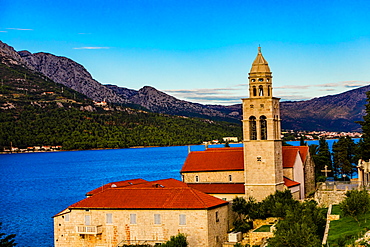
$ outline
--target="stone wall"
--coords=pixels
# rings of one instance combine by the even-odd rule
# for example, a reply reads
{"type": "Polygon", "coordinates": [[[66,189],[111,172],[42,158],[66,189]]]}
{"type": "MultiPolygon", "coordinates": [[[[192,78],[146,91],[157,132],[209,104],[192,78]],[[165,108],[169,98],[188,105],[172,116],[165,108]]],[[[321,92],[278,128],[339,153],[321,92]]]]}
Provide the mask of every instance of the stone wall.
{"type": "Polygon", "coordinates": [[[314,200],[318,202],[319,206],[327,207],[331,204],[336,205],[334,204],[338,204],[344,200],[346,191],[330,191],[318,190],[315,194],[314,200]]]}
{"type": "Polygon", "coordinates": [[[229,226],[229,222],[228,205],[209,210],[108,210],[94,210],[74,209],[64,214],[59,215],[54,218],[54,237],[55,247],[94,247],[99,246],[110,247],[114,247],[124,240],[128,243],[135,244],[139,241],[150,240],[147,242],[153,244],[163,242],[180,233],[186,234],[189,243],[189,247],[204,246],[221,246],[221,243],[227,239],[227,233],[229,226]],[[77,226],[85,226],[85,216],[90,216],[90,226],[100,226],[101,232],[98,234],[81,234],[77,232],[77,226]],[[160,224],[154,224],[154,214],[160,214],[160,224]],[[180,225],[180,215],[186,215],[186,224],[180,225]],[[136,224],[130,222],[130,214],[136,214],[136,224]],[[112,222],[107,224],[107,214],[112,214],[112,222]]]}
{"type": "Polygon", "coordinates": [[[244,183],[244,171],[211,171],[207,172],[190,172],[182,173],[183,177],[183,182],[188,183],[197,183],[195,182],[204,183],[230,183],[228,182],[237,183],[244,183]],[[231,175],[232,181],[229,180],[229,175],[231,175]],[[196,176],[198,176],[198,181],[196,181],[196,176]]]}

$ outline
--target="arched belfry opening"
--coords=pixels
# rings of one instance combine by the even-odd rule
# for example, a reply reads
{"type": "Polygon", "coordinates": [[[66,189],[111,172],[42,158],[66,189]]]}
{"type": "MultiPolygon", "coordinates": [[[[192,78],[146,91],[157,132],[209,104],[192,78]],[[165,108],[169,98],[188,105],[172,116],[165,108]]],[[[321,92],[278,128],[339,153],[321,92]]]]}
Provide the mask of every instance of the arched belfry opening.
{"type": "Polygon", "coordinates": [[[261,140],[267,140],[267,122],[266,118],[267,120],[266,116],[261,116],[260,118],[260,122],[261,140]]]}
{"type": "Polygon", "coordinates": [[[253,86],[253,96],[257,96],[257,91],[256,86],[253,86]]]}
{"type": "Polygon", "coordinates": [[[261,84],[259,87],[259,96],[264,96],[263,86],[261,84]]]}
{"type": "Polygon", "coordinates": [[[250,140],[257,140],[257,130],[256,117],[252,116],[250,116],[249,121],[249,126],[250,140]]]}

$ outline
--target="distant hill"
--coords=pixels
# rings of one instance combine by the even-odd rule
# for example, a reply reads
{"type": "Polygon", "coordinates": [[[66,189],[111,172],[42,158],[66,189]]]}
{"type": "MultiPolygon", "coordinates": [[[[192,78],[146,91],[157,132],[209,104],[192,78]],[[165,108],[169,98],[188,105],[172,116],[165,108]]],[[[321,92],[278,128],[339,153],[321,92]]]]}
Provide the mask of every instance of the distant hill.
{"type": "Polygon", "coordinates": [[[158,146],[199,144],[204,141],[218,139],[227,136],[236,136],[241,138],[242,133],[240,124],[211,121],[206,119],[190,118],[154,113],[142,110],[133,109],[122,103],[118,104],[97,105],[85,95],[52,80],[43,74],[29,67],[12,49],[4,49],[0,49],[0,152],[11,147],[15,147],[25,150],[29,147],[40,146],[61,146],[65,149],[119,148],[137,146],[158,146]]]}
{"type": "MultiPolygon", "coordinates": [[[[81,65],[68,58],[61,57],[46,53],[38,53],[32,54],[27,51],[16,52],[13,48],[0,41],[0,55],[3,54],[3,61],[7,64],[16,64],[32,70],[41,73],[56,82],[71,88],[93,100],[98,101],[105,101],[113,103],[138,106],[153,112],[190,117],[195,117],[239,123],[242,118],[242,109],[240,104],[228,106],[216,105],[204,105],[178,99],[147,85],[139,90],[134,90],[114,85],[103,85],[92,78],[89,72],[81,65]]],[[[366,86],[339,94],[317,98],[305,101],[289,101],[281,102],[282,129],[303,130],[351,131],[361,131],[360,125],[354,121],[361,121],[362,117],[365,113],[366,93],[370,88],[370,86],[366,86]]]]}
{"type": "Polygon", "coordinates": [[[211,108],[205,105],[190,102],[178,99],[165,93],[158,90],[152,87],[146,86],[137,91],[132,90],[120,87],[113,85],[105,85],[114,91],[123,98],[127,99],[128,101],[138,105],[140,105],[153,112],[160,113],[183,116],[192,117],[208,118],[209,119],[223,121],[240,123],[240,117],[237,115],[231,115],[216,109],[211,108]]]}

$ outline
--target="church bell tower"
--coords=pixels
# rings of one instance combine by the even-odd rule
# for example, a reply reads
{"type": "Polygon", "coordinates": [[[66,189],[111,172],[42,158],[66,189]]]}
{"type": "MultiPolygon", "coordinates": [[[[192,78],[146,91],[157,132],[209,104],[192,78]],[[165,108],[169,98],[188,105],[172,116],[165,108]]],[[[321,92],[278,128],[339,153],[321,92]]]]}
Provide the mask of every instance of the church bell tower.
{"type": "Polygon", "coordinates": [[[277,190],[283,190],[284,186],[283,177],[282,152],[281,129],[280,119],[279,98],[272,97],[272,73],[267,62],[262,55],[261,49],[259,46],[257,56],[252,65],[249,75],[249,98],[242,99],[243,109],[243,128],[244,160],[245,193],[247,198],[251,196],[260,201],[277,190]]]}

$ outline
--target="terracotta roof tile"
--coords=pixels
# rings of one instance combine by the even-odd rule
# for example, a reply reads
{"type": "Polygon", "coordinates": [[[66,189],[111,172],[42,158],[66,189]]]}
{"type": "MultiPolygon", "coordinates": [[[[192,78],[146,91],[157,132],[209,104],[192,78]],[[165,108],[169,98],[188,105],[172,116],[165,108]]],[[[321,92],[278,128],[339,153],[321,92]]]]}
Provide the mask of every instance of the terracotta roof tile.
{"type": "Polygon", "coordinates": [[[204,151],[197,151],[189,153],[189,154],[180,172],[188,172],[211,171],[239,170],[244,170],[243,152],[243,148],[211,148],[204,151]]]}
{"type": "Polygon", "coordinates": [[[307,157],[309,154],[309,147],[307,146],[284,146],[283,149],[298,149],[300,153],[302,160],[302,162],[305,162],[307,158],[307,157]]]}
{"type": "Polygon", "coordinates": [[[298,153],[298,149],[296,148],[287,148],[283,147],[282,153],[283,159],[283,168],[293,168],[296,160],[296,157],[298,153]]]}
{"type": "Polygon", "coordinates": [[[287,188],[293,187],[299,185],[300,185],[300,183],[292,180],[286,177],[283,177],[285,186],[289,187],[287,188]]]}
{"type": "Polygon", "coordinates": [[[243,183],[206,183],[208,184],[202,183],[188,183],[188,186],[208,194],[245,194],[245,187],[243,183]]]}
{"type": "Polygon", "coordinates": [[[149,182],[143,179],[131,179],[133,180],[128,180],[116,182],[112,182],[104,185],[100,187],[86,193],[87,196],[90,196],[97,193],[108,189],[115,188],[130,186],[143,183],[145,183],[149,182]]]}
{"type": "Polygon", "coordinates": [[[124,187],[120,188],[113,188],[93,195],[70,206],[70,209],[76,208],[105,209],[110,209],[206,209],[220,206],[228,204],[225,201],[206,194],[190,187],[148,188],[141,188],[124,187]]]}

